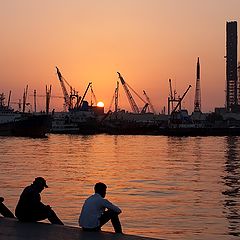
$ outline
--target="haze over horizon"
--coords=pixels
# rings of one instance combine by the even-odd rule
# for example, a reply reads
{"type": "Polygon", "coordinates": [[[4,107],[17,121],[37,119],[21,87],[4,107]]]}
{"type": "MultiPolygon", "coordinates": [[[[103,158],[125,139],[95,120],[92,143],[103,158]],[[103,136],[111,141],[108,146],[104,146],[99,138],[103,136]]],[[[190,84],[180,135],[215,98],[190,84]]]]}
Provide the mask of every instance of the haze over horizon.
{"type": "MultiPolygon", "coordinates": [[[[167,98],[169,94],[169,86],[168,79],[171,78],[178,95],[182,95],[190,83],[192,87],[184,100],[183,106],[192,112],[195,93],[196,68],[197,58],[200,57],[201,72],[202,112],[214,111],[214,107],[223,107],[225,103],[225,71],[226,21],[238,21],[238,33],[240,24],[240,0],[180,0],[123,0],[119,1],[103,0],[50,0],[35,1],[27,0],[0,0],[1,50],[0,64],[1,68],[1,91],[8,95],[9,90],[12,90],[12,101],[21,98],[25,87],[29,84],[29,95],[36,89],[38,94],[45,94],[45,85],[52,85],[52,95],[62,96],[62,91],[56,73],[55,66],[58,66],[65,79],[82,94],[83,94],[89,82],[93,82],[93,89],[98,100],[104,102],[106,110],[110,104],[118,78],[117,71],[121,73],[127,83],[141,95],[144,89],[147,93],[158,112],[162,110],[163,106],[167,106],[167,98]]],[[[125,109],[130,110],[124,91],[120,85],[120,107],[125,109]]],[[[63,100],[52,98],[51,108],[61,109],[63,100]]],[[[38,111],[44,106],[44,99],[39,99],[38,111]]],[[[144,105],[135,98],[140,107],[144,105]]]]}

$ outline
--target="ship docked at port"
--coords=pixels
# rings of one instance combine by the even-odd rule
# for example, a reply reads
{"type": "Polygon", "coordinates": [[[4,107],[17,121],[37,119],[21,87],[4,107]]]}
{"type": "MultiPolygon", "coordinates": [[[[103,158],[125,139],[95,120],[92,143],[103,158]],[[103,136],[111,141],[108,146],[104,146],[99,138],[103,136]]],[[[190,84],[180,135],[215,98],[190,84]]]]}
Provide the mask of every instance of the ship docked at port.
{"type": "Polygon", "coordinates": [[[1,95],[0,93],[0,136],[10,136],[33,137],[45,137],[46,135],[49,131],[51,127],[51,116],[47,114],[39,114],[41,113],[36,114],[22,111],[22,112],[18,111],[14,111],[14,109],[10,108],[9,104],[10,98],[10,93],[9,96],[9,100],[7,105],[6,106],[4,101],[5,99],[3,92],[1,95]]]}
{"type": "Polygon", "coordinates": [[[92,83],[90,82],[87,87],[83,95],[84,96],[80,96],[78,92],[72,87],[62,75],[59,69],[56,67],[58,79],[59,79],[63,94],[65,109],[66,107],[67,111],[59,112],[55,112],[52,114],[53,120],[52,122],[51,133],[82,134],[94,134],[100,132],[100,125],[99,118],[104,117],[104,112],[103,107],[99,107],[91,105],[85,99],[86,95],[90,90],[94,97],[96,103],[96,98],[92,87],[92,83]],[[70,87],[70,93],[68,93],[65,83],[70,87]]]}

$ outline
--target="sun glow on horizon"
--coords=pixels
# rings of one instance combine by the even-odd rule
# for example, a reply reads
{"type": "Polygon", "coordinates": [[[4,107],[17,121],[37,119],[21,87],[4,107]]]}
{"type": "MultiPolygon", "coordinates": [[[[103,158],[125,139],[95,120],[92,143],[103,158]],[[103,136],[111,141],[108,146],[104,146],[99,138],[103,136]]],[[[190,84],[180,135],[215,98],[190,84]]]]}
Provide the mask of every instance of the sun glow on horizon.
{"type": "Polygon", "coordinates": [[[104,103],[101,101],[100,100],[97,104],[98,107],[104,107],[104,103]]]}
{"type": "MultiPolygon", "coordinates": [[[[240,1],[225,1],[221,0],[201,1],[178,0],[107,1],[95,1],[73,0],[68,4],[63,1],[56,0],[46,1],[0,1],[1,30],[1,92],[8,93],[10,89],[12,102],[16,102],[23,97],[23,88],[28,85],[28,92],[33,93],[35,89],[38,95],[45,95],[45,85],[52,85],[52,93],[50,111],[54,109],[63,110],[63,99],[53,97],[62,96],[62,88],[59,82],[55,67],[57,65],[66,81],[67,92],[73,86],[72,90],[77,89],[82,97],[87,85],[92,81],[96,95],[106,106],[110,105],[115,90],[119,90],[117,99],[120,106],[127,111],[132,111],[122,86],[117,87],[116,83],[119,79],[116,70],[120,72],[126,82],[138,93],[146,90],[154,107],[160,111],[167,108],[169,93],[169,79],[173,80],[173,87],[181,96],[189,84],[195,86],[197,57],[200,57],[201,79],[201,104],[203,112],[214,111],[214,107],[223,107],[225,103],[225,87],[226,83],[225,74],[226,62],[223,57],[225,55],[226,21],[238,21],[238,33],[240,24],[239,15],[240,1]],[[217,2],[221,2],[218,7],[218,12],[216,9],[217,2]],[[14,71],[10,70],[13,65],[14,71]]],[[[195,88],[192,88],[186,96],[183,103],[189,112],[193,111],[195,88]]],[[[45,109],[45,99],[41,96],[36,103],[37,111],[45,109]]],[[[89,91],[85,99],[91,104],[89,91]]],[[[34,95],[30,102],[34,107],[34,95]]],[[[97,102],[93,98],[95,107],[97,102]]]]}

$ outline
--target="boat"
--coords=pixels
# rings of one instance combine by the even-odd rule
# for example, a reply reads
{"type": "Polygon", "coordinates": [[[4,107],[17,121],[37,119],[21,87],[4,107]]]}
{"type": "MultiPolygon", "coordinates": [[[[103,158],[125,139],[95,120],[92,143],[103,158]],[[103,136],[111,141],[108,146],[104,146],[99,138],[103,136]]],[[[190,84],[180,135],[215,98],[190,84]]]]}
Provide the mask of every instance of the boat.
{"type": "Polygon", "coordinates": [[[190,136],[236,136],[240,136],[240,128],[238,127],[206,127],[188,126],[184,125],[186,126],[180,126],[177,128],[167,127],[159,128],[158,133],[158,135],[169,136],[176,136],[181,137],[190,136]]]}
{"type": "Polygon", "coordinates": [[[188,115],[188,112],[185,108],[184,110],[174,111],[171,115],[167,126],[158,128],[158,134],[168,136],[240,136],[240,129],[239,125],[232,125],[227,121],[222,120],[218,121],[212,121],[213,117],[209,113],[208,116],[203,116],[203,114],[199,114],[198,118],[188,115]]]}
{"type": "Polygon", "coordinates": [[[80,110],[72,111],[71,110],[67,112],[57,112],[53,113],[52,118],[53,116],[52,124],[50,132],[52,133],[67,134],[93,134],[98,133],[99,127],[98,129],[99,123],[98,125],[96,114],[92,111],[82,111],[80,110]]]}
{"type": "Polygon", "coordinates": [[[167,115],[159,114],[159,115],[151,113],[135,113],[127,112],[124,110],[119,110],[121,111],[111,112],[107,113],[101,123],[102,131],[107,134],[111,134],[132,135],[157,135],[159,127],[167,125],[168,118],[167,115]]]}
{"type": "Polygon", "coordinates": [[[3,93],[1,94],[0,95],[0,136],[11,136],[34,137],[46,137],[46,135],[49,131],[51,126],[51,121],[52,119],[50,115],[42,113],[31,113],[29,112],[25,113],[18,111],[16,111],[8,106],[5,106],[4,100],[5,98],[3,93]]]}
{"type": "Polygon", "coordinates": [[[92,82],[89,83],[83,95],[84,96],[80,96],[76,90],[70,85],[62,75],[59,69],[56,67],[58,76],[63,93],[64,101],[65,111],[61,112],[53,112],[52,116],[53,118],[51,130],[51,133],[74,134],[92,134],[99,133],[100,128],[99,127],[99,123],[98,118],[104,115],[104,107],[93,106],[92,101],[90,106],[88,101],[84,100],[87,93],[90,88],[91,93],[97,103],[96,97],[93,91],[92,86],[92,82]],[[70,87],[70,93],[68,93],[65,83],[70,87]]]}
{"type": "Polygon", "coordinates": [[[70,121],[69,120],[68,114],[63,112],[58,112],[60,113],[54,113],[52,124],[50,132],[52,133],[65,134],[75,134],[79,133],[79,125],[70,121]]]}

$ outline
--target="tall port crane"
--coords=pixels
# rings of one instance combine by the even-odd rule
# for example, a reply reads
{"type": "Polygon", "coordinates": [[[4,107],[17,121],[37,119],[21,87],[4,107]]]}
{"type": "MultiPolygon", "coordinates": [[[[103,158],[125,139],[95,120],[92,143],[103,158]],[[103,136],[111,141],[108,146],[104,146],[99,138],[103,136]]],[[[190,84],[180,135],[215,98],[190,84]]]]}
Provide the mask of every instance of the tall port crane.
{"type": "Polygon", "coordinates": [[[126,94],[131,107],[133,112],[136,113],[145,113],[147,108],[149,104],[149,103],[146,102],[136,91],[127,84],[119,72],[117,72],[119,76],[119,78],[122,84],[126,94]],[[130,91],[130,90],[134,92],[145,104],[142,110],[140,111],[130,91]]]}
{"type": "Polygon", "coordinates": [[[79,96],[77,91],[75,91],[72,87],[66,80],[62,75],[58,68],[59,67],[56,67],[57,71],[57,73],[60,83],[63,93],[65,105],[69,109],[78,108],[79,106],[80,101],[81,97],[79,96]],[[68,93],[66,88],[65,83],[70,87],[70,96],[68,93]],[[76,100],[75,106],[73,103],[75,98],[76,100]]]}
{"type": "Polygon", "coordinates": [[[71,87],[63,77],[61,73],[58,68],[59,67],[56,67],[57,71],[57,73],[60,83],[63,93],[65,105],[69,108],[71,108],[71,104],[70,97],[65,86],[64,81],[68,84],[68,87],[69,85],[71,89],[71,87]]]}
{"type": "Polygon", "coordinates": [[[119,76],[119,78],[122,84],[127,96],[129,102],[133,112],[136,113],[140,113],[139,109],[129,90],[129,86],[128,85],[123,78],[119,72],[117,72],[119,76]]]}
{"type": "Polygon", "coordinates": [[[146,98],[148,104],[149,104],[151,111],[155,114],[157,114],[154,108],[154,107],[151,102],[149,97],[145,91],[144,89],[143,92],[143,93],[146,98]]]}

